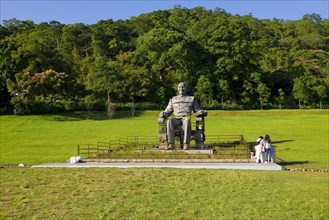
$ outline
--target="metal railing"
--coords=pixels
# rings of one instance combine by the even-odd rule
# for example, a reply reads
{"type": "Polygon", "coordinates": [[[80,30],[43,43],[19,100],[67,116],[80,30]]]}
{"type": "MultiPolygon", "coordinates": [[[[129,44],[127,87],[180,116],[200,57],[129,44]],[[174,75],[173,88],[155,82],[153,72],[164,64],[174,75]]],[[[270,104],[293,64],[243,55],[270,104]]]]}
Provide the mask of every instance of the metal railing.
{"type": "Polygon", "coordinates": [[[144,136],[130,136],[116,140],[112,140],[108,142],[99,142],[95,145],[89,144],[78,144],[78,155],[82,156],[85,158],[119,159],[250,159],[250,150],[248,145],[242,135],[212,135],[207,137],[205,144],[205,149],[196,149],[192,143],[191,145],[191,151],[185,151],[177,148],[176,150],[167,150],[159,149],[158,139],[156,137],[144,136]],[[196,151],[192,151],[193,148],[196,151]]]}

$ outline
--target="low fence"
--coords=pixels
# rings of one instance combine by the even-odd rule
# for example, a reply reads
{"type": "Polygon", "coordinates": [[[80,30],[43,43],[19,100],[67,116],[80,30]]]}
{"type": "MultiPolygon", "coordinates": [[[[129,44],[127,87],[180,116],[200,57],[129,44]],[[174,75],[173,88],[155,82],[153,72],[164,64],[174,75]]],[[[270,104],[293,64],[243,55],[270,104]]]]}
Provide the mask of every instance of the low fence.
{"type": "Polygon", "coordinates": [[[206,137],[206,139],[205,144],[216,151],[215,153],[215,157],[219,159],[250,159],[251,155],[251,151],[248,145],[248,144],[244,138],[243,135],[211,135],[206,137]]]}
{"type": "Polygon", "coordinates": [[[250,150],[248,145],[242,135],[214,135],[208,136],[205,142],[205,149],[196,149],[192,143],[190,150],[183,150],[179,149],[173,150],[167,150],[159,149],[159,143],[157,138],[148,136],[143,136],[139,137],[135,136],[129,136],[118,140],[114,140],[107,142],[99,142],[95,145],[89,144],[78,144],[78,155],[89,159],[93,158],[102,159],[250,159],[250,150]]]}
{"type": "Polygon", "coordinates": [[[158,144],[158,142],[157,138],[145,136],[141,137],[133,136],[129,136],[125,138],[121,138],[117,140],[112,140],[108,142],[99,142],[96,144],[79,144],[78,147],[78,155],[88,158],[98,156],[102,154],[108,154],[112,152],[123,150],[128,150],[134,148],[142,147],[145,146],[144,149],[145,149],[147,145],[147,149],[151,147],[156,148],[158,144]]]}

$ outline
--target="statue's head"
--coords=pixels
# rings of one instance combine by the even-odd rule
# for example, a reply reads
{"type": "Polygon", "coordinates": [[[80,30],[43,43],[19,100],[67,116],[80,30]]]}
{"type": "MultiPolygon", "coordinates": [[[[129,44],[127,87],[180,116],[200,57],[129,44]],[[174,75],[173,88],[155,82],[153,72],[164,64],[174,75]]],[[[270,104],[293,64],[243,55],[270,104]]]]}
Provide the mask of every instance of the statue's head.
{"type": "Polygon", "coordinates": [[[187,85],[183,82],[182,82],[178,84],[178,89],[179,95],[185,95],[187,91],[187,85]]]}

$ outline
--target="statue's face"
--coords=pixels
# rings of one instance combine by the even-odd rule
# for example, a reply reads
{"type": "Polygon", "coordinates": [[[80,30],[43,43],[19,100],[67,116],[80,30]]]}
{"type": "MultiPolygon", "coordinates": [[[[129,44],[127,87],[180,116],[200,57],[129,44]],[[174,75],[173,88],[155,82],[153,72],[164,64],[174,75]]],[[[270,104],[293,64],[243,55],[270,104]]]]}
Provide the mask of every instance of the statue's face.
{"type": "Polygon", "coordinates": [[[178,86],[178,91],[180,95],[185,95],[186,94],[186,90],[187,88],[185,84],[184,83],[180,83],[178,86]]]}

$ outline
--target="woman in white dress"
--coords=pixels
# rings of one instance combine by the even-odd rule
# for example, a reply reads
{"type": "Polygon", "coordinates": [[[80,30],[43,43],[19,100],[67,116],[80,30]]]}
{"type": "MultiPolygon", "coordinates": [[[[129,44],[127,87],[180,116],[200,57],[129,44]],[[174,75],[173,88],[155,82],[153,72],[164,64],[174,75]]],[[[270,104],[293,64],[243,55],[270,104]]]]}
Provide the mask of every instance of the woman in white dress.
{"type": "Polygon", "coordinates": [[[255,154],[256,159],[256,163],[263,162],[264,160],[263,156],[264,148],[264,140],[263,136],[261,136],[257,139],[255,149],[256,156],[255,154]]]}

